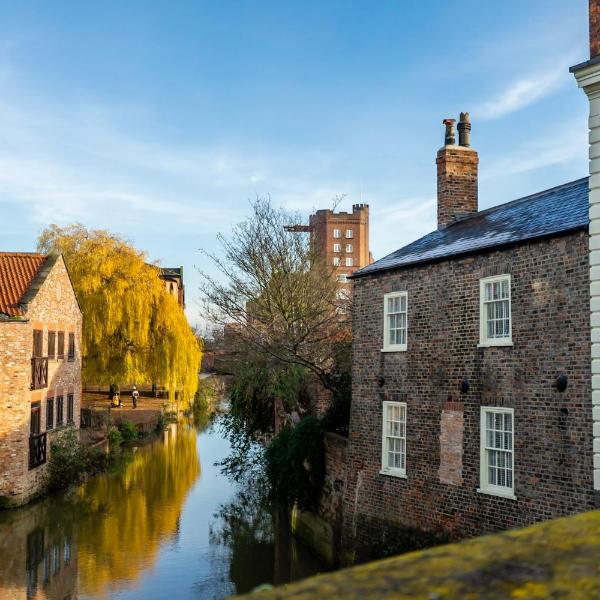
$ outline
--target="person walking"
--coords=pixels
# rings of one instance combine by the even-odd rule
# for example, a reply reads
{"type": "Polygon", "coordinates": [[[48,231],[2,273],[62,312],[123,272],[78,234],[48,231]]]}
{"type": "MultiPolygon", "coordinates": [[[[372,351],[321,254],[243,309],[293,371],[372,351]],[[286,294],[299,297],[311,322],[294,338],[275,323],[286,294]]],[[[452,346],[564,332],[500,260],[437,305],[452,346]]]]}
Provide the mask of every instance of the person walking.
{"type": "Polygon", "coordinates": [[[136,387],[137,386],[133,386],[132,391],[132,398],[133,408],[135,409],[137,406],[137,401],[139,397],[139,393],[136,387]]]}

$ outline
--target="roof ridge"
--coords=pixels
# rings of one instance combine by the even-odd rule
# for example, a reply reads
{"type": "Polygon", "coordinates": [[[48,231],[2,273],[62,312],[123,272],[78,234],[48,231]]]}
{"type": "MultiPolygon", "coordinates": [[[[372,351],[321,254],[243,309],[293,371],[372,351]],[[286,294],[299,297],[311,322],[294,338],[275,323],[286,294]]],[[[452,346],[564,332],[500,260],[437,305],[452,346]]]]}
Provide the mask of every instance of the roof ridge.
{"type": "Polygon", "coordinates": [[[43,253],[37,252],[4,252],[0,251],[0,256],[5,256],[28,257],[47,257],[48,255],[43,253]]]}

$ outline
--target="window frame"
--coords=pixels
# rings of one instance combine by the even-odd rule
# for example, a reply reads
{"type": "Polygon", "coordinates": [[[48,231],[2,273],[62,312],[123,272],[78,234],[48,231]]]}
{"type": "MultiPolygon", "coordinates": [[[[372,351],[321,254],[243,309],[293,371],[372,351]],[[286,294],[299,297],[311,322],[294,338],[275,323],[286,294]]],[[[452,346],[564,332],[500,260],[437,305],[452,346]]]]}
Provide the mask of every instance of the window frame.
{"type": "Polygon", "coordinates": [[[64,360],[65,356],[65,331],[57,331],[57,349],[56,356],[57,360],[64,360]]]}
{"type": "Polygon", "coordinates": [[[56,331],[52,330],[48,330],[48,350],[47,355],[49,359],[56,359],[56,354],[57,336],[56,331]]]}
{"type": "Polygon", "coordinates": [[[351,243],[347,243],[345,246],[345,252],[348,253],[353,253],[353,244],[351,243]]]}
{"type": "Polygon", "coordinates": [[[333,266],[336,267],[340,266],[340,258],[336,256],[334,257],[333,258],[333,266]]]}
{"type": "Polygon", "coordinates": [[[490,495],[511,499],[516,499],[515,490],[515,425],[514,408],[491,406],[480,406],[480,486],[477,491],[480,493],[490,495]],[[489,413],[502,414],[511,414],[512,431],[511,458],[512,486],[499,486],[494,484],[490,484],[488,478],[488,466],[486,440],[486,415],[489,413]]]}
{"type": "Polygon", "coordinates": [[[75,332],[69,332],[67,338],[67,362],[74,362],[76,355],[75,332]]]}
{"type": "Polygon", "coordinates": [[[482,278],[479,280],[480,286],[480,298],[479,302],[480,324],[479,347],[508,346],[513,346],[512,335],[513,331],[512,326],[512,319],[513,315],[512,306],[512,279],[510,274],[505,274],[482,278]],[[488,338],[487,333],[487,316],[485,308],[486,304],[485,297],[485,284],[497,282],[504,280],[508,280],[508,296],[509,322],[509,334],[507,337],[495,338],[488,338]]]}
{"type": "Polygon", "coordinates": [[[381,435],[381,465],[380,474],[403,478],[407,478],[407,471],[406,464],[408,455],[407,448],[407,403],[398,401],[383,401],[382,406],[382,415],[381,422],[382,426],[381,435]],[[395,439],[404,439],[404,467],[389,467],[387,463],[388,450],[387,443],[388,436],[386,432],[388,420],[387,415],[387,409],[391,406],[397,406],[404,409],[404,436],[399,436],[395,439]]]}
{"type": "Polygon", "coordinates": [[[56,412],[55,421],[55,425],[57,428],[65,425],[64,414],[64,395],[56,395],[55,398],[56,412]],[[60,416],[60,421],[59,419],[60,416]]]}
{"type": "Polygon", "coordinates": [[[403,352],[407,351],[408,345],[408,291],[397,291],[384,294],[383,299],[383,343],[382,352],[403,352]],[[388,308],[388,299],[394,297],[404,297],[405,299],[406,310],[405,331],[405,344],[389,344],[389,333],[388,308]]]}
{"type": "Polygon", "coordinates": [[[36,401],[31,403],[30,408],[30,436],[36,436],[42,433],[41,428],[41,401],[36,401]]]}
{"type": "Polygon", "coordinates": [[[33,331],[32,353],[32,357],[39,358],[43,358],[44,356],[43,350],[44,334],[43,329],[35,328],[33,331]]]}
{"type": "Polygon", "coordinates": [[[340,253],[341,251],[341,244],[339,243],[334,243],[333,246],[333,252],[336,253],[340,253]]]}
{"type": "Polygon", "coordinates": [[[336,276],[338,282],[343,284],[348,283],[348,275],[346,274],[339,274],[336,276]]]}
{"type": "Polygon", "coordinates": [[[353,239],[353,230],[351,229],[346,229],[345,232],[345,238],[348,239],[353,239]]]}
{"type": "Polygon", "coordinates": [[[348,267],[353,267],[354,265],[353,257],[346,257],[345,260],[345,266],[348,267]]]}
{"type": "Polygon", "coordinates": [[[337,239],[341,238],[341,230],[336,228],[337,229],[333,229],[333,238],[337,239]]]}
{"type": "Polygon", "coordinates": [[[46,398],[46,431],[50,431],[50,430],[54,429],[54,396],[50,396],[46,398]]]}
{"type": "Polygon", "coordinates": [[[67,393],[67,421],[66,419],[67,424],[73,424],[74,422],[74,395],[73,393],[69,393],[68,395],[67,393]]]}

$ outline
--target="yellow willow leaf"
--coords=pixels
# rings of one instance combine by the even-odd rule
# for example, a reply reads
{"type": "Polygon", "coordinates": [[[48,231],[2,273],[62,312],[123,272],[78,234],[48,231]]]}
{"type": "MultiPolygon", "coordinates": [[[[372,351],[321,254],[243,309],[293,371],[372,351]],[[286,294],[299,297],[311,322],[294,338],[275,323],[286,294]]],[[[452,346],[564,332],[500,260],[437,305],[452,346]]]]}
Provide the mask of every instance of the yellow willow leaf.
{"type": "Polygon", "coordinates": [[[115,235],[103,230],[88,230],[81,225],[76,224],[60,228],[54,224],[42,232],[38,241],[38,249],[46,252],[57,250],[63,254],[83,313],[83,329],[82,352],[85,366],[83,372],[84,382],[105,384],[114,383],[160,384],[166,387],[172,402],[178,392],[178,401],[185,405],[191,400],[196,392],[202,349],[177,301],[168,293],[156,267],[147,264],[145,255],[115,235]]]}

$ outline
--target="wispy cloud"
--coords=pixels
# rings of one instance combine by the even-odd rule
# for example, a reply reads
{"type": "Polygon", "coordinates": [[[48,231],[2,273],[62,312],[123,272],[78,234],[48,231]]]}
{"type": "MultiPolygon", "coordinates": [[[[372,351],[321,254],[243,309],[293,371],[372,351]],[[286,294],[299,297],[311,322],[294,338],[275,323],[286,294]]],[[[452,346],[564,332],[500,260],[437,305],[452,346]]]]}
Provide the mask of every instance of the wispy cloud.
{"type": "Polygon", "coordinates": [[[558,142],[555,134],[543,136],[521,146],[510,153],[490,160],[481,169],[480,179],[483,180],[523,173],[543,168],[567,163],[578,159],[585,160],[588,145],[586,129],[578,122],[566,122],[561,129],[561,137],[558,142]]]}
{"type": "Polygon", "coordinates": [[[44,113],[0,98],[0,129],[3,133],[3,143],[0,147],[0,206],[18,205],[25,218],[40,227],[50,222],[62,223],[77,220],[105,227],[116,221],[121,228],[140,227],[151,229],[177,228],[182,232],[211,233],[240,220],[246,210],[246,199],[270,193],[277,203],[304,212],[316,205],[329,204],[334,195],[345,191],[346,182],[332,182],[324,172],[331,159],[321,152],[299,154],[284,148],[267,148],[259,153],[231,144],[184,146],[158,140],[148,140],[119,129],[108,116],[108,111],[56,109],[48,105],[44,113]]]}
{"type": "Polygon", "coordinates": [[[498,93],[497,97],[484,102],[476,112],[479,119],[488,120],[499,118],[524,108],[553,93],[571,81],[565,64],[562,63],[548,72],[547,70],[525,76],[514,81],[506,88],[498,93]]]}

